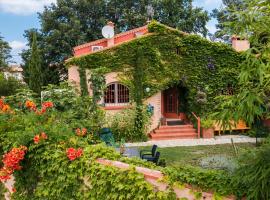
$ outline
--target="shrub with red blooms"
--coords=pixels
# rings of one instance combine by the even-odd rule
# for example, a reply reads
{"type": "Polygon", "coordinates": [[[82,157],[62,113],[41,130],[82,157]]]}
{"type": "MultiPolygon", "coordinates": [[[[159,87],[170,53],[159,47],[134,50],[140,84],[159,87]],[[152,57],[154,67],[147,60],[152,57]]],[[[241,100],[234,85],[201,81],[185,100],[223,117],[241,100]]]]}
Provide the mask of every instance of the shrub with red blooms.
{"type": "Polygon", "coordinates": [[[25,107],[33,111],[36,111],[37,107],[36,109],[36,105],[33,101],[27,100],[25,103],[25,107]]]}
{"type": "Polygon", "coordinates": [[[83,149],[79,148],[77,150],[74,148],[68,148],[66,151],[67,157],[70,158],[68,159],[72,161],[76,159],[77,158],[81,157],[83,153],[83,149]]]}
{"type": "Polygon", "coordinates": [[[20,148],[14,148],[9,152],[4,155],[2,161],[4,165],[0,170],[0,180],[3,181],[10,179],[10,177],[15,170],[20,170],[21,168],[20,164],[19,166],[20,161],[24,159],[25,154],[27,150],[27,147],[23,146],[18,147],[20,148]]]}
{"type": "Polygon", "coordinates": [[[37,135],[33,138],[35,144],[38,144],[39,143],[41,139],[45,140],[49,137],[45,134],[47,133],[42,132],[41,134],[37,135]]]}
{"type": "Polygon", "coordinates": [[[85,136],[87,133],[87,129],[85,128],[79,129],[81,128],[77,128],[76,131],[76,135],[79,136],[85,136]]]}
{"type": "Polygon", "coordinates": [[[48,108],[51,108],[55,105],[51,102],[44,102],[43,104],[42,102],[42,107],[40,111],[38,111],[37,109],[36,114],[40,115],[46,112],[48,108]]]}

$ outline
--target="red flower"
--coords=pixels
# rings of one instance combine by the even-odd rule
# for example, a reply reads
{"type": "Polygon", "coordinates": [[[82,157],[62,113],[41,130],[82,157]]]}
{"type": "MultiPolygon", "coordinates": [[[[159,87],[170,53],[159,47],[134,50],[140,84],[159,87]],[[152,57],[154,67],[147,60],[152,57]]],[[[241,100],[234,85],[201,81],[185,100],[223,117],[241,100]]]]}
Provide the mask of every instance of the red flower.
{"type": "Polygon", "coordinates": [[[16,192],[16,188],[13,187],[12,190],[13,194],[14,193],[16,192]]]}
{"type": "Polygon", "coordinates": [[[54,106],[52,102],[45,102],[43,103],[42,104],[42,108],[46,108],[44,109],[48,108],[52,108],[54,106]]]}
{"type": "Polygon", "coordinates": [[[36,135],[33,140],[34,140],[34,143],[37,144],[38,144],[40,140],[40,136],[38,135],[36,135]]]}
{"type": "Polygon", "coordinates": [[[79,148],[76,153],[77,158],[82,156],[83,152],[83,149],[79,148]]]}
{"type": "Polygon", "coordinates": [[[9,152],[4,155],[2,160],[4,165],[0,170],[0,182],[1,180],[4,181],[10,179],[10,175],[15,171],[13,170],[20,170],[22,167],[19,165],[20,161],[24,159],[25,153],[27,149],[27,147],[23,146],[18,147],[20,148],[14,148],[9,152]]]}
{"type": "Polygon", "coordinates": [[[77,155],[76,153],[77,153],[76,149],[72,148],[68,148],[66,151],[67,157],[70,159],[68,160],[72,160],[71,161],[76,159],[77,155]]]}
{"type": "Polygon", "coordinates": [[[76,150],[75,148],[68,148],[66,151],[67,157],[70,158],[68,159],[72,161],[76,159],[77,158],[81,157],[83,153],[83,149],[80,148],[76,150]]]}
{"type": "Polygon", "coordinates": [[[49,137],[45,134],[47,133],[42,132],[41,135],[42,140],[43,139],[47,139],[49,137]]]}

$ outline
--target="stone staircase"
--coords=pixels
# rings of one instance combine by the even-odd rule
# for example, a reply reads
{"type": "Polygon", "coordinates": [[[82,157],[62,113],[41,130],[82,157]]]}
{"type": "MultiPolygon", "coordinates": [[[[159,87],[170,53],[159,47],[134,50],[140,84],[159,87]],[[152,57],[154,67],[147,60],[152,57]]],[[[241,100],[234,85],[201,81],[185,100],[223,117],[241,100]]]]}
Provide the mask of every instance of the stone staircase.
{"type": "Polygon", "coordinates": [[[194,129],[193,125],[187,124],[185,125],[163,125],[156,129],[151,133],[150,134],[150,138],[153,140],[165,140],[182,139],[196,139],[197,137],[196,129],[194,129]]]}

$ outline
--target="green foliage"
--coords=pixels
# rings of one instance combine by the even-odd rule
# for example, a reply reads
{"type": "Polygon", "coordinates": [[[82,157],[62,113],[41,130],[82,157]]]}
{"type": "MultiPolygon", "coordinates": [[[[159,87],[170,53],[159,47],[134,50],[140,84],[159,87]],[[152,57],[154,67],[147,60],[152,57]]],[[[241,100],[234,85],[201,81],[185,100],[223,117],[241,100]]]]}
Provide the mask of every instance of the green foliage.
{"type": "Polygon", "coordinates": [[[94,106],[93,110],[95,110],[97,106],[97,104],[101,99],[104,93],[104,91],[106,88],[106,82],[104,74],[106,71],[106,67],[105,69],[101,68],[90,71],[92,72],[91,73],[91,76],[89,80],[93,93],[92,97],[93,99],[94,106]]]}
{"type": "Polygon", "coordinates": [[[0,73],[0,96],[9,96],[15,94],[17,89],[23,88],[25,86],[22,83],[13,77],[8,77],[7,79],[5,78],[3,73],[0,73]]]}
{"type": "Polygon", "coordinates": [[[252,1],[243,1],[244,9],[240,10],[232,10],[230,16],[233,20],[224,24],[225,30],[229,33],[238,35],[249,40],[252,46],[249,50],[245,52],[245,56],[240,65],[241,69],[238,80],[239,84],[239,92],[230,98],[226,97],[226,100],[222,99],[218,105],[220,109],[216,115],[225,125],[229,120],[233,120],[237,121],[241,119],[247,122],[249,126],[264,118],[269,118],[269,103],[270,85],[269,81],[270,57],[270,50],[269,46],[270,42],[269,38],[270,34],[269,27],[270,23],[269,16],[270,16],[269,1],[263,1],[256,0],[252,1]]]}
{"type": "Polygon", "coordinates": [[[178,30],[170,28],[153,21],[148,26],[151,34],[145,36],[103,51],[77,58],[72,59],[66,64],[79,66],[81,68],[95,69],[101,66],[106,68],[110,71],[123,73],[120,76],[121,80],[129,87],[134,101],[136,101],[136,94],[140,94],[141,98],[146,98],[173,85],[178,84],[181,80],[189,92],[188,98],[189,106],[189,111],[195,112],[199,115],[212,112],[213,108],[216,104],[215,97],[221,94],[221,91],[227,88],[229,83],[237,88],[238,66],[242,59],[240,54],[236,52],[230,47],[221,43],[214,43],[195,35],[188,35],[178,30]],[[202,91],[206,94],[207,102],[202,106],[196,99],[198,91],[202,91]],[[143,92],[147,86],[151,89],[149,93],[143,92]],[[141,68],[137,76],[136,72],[137,66],[141,68]],[[139,79],[136,77],[140,78],[141,83],[137,85],[139,79]]]}
{"type": "Polygon", "coordinates": [[[10,60],[11,56],[10,51],[11,53],[11,48],[8,43],[9,42],[4,41],[2,36],[0,34],[0,67],[7,67],[8,63],[10,60]]]}
{"type": "Polygon", "coordinates": [[[238,188],[238,196],[242,196],[244,193],[248,200],[266,200],[270,198],[270,160],[269,156],[270,152],[270,143],[269,141],[260,147],[254,150],[250,151],[243,155],[240,159],[240,165],[238,169],[235,174],[233,181],[234,185],[238,188]]]}
{"type": "Polygon", "coordinates": [[[212,119],[208,119],[202,118],[201,121],[201,127],[204,128],[209,129],[207,128],[212,128],[214,125],[214,121],[212,119]]]}
{"type": "Polygon", "coordinates": [[[31,54],[29,64],[29,88],[38,94],[40,94],[42,85],[43,85],[43,81],[42,64],[42,60],[39,49],[37,45],[37,38],[36,33],[34,33],[33,38],[31,50],[31,54]]]}
{"type": "Polygon", "coordinates": [[[36,93],[35,93],[31,90],[27,88],[23,88],[25,89],[18,89],[14,95],[8,96],[9,97],[5,98],[5,101],[9,104],[14,108],[21,108],[22,106],[27,100],[36,101],[37,95],[36,93]]]}
{"type": "Polygon", "coordinates": [[[119,159],[120,155],[116,153],[113,149],[100,145],[90,146],[84,143],[83,141],[79,142],[75,140],[70,140],[60,144],[45,142],[39,145],[31,145],[23,164],[23,170],[16,173],[16,187],[17,191],[13,196],[14,199],[73,199],[159,199],[167,199],[167,194],[163,192],[154,192],[154,188],[144,180],[144,176],[135,172],[134,168],[124,170],[120,170],[114,167],[100,165],[94,161],[98,158],[103,158],[113,160],[119,159]],[[83,147],[84,151],[83,156],[73,161],[69,161],[65,153],[66,149],[71,146],[74,147],[83,147]]]}
{"type": "Polygon", "coordinates": [[[211,190],[222,195],[227,195],[235,193],[237,190],[237,188],[233,188],[231,184],[232,183],[231,176],[225,172],[224,171],[212,170],[207,170],[194,167],[193,167],[186,165],[187,166],[172,167],[164,168],[164,173],[168,176],[169,180],[170,181],[174,183],[177,182],[181,184],[182,184],[186,183],[199,188],[207,190],[211,190]]]}
{"type": "Polygon", "coordinates": [[[126,141],[132,142],[137,141],[143,141],[147,140],[147,138],[146,134],[148,130],[148,126],[150,121],[150,117],[149,115],[143,107],[142,113],[142,120],[141,124],[143,125],[142,130],[142,132],[138,132],[136,126],[136,117],[138,116],[136,108],[132,108],[130,109],[126,109],[119,112],[111,116],[109,115],[106,120],[108,124],[108,127],[111,129],[114,136],[116,140],[121,140],[122,138],[126,141]]]}

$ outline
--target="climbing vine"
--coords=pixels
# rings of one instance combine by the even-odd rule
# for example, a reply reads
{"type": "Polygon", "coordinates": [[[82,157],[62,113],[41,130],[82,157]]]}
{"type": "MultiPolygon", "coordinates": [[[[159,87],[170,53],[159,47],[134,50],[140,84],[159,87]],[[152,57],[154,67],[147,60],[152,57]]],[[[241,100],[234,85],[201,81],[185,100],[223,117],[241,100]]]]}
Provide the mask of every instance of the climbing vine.
{"type": "Polygon", "coordinates": [[[181,82],[186,86],[188,93],[189,111],[197,112],[199,114],[206,114],[212,111],[216,103],[215,97],[220,95],[222,90],[226,89],[229,84],[237,87],[237,78],[239,71],[239,64],[242,59],[242,55],[234,50],[228,45],[221,43],[214,43],[206,39],[196,35],[188,34],[179,31],[153,21],[148,26],[149,34],[103,51],[98,52],[70,60],[66,65],[75,65],[81,68],[95,69],[101,66],[106,67],[109,72],[120,72],[121,78],[130,89],[134,99],[137,93],[141,93],[141,89],[134,87],[136,82],[136,76],[134,76],[136,66],[136,60],[139,55],[143,75],[142,86],[151,88],[149,93],[143,93],[143,98],[146,98],[161,90],[166,89],[181,82]],[[199,92],[203,92],[207,98],[203,106],[195,99],[199,92]]]}

